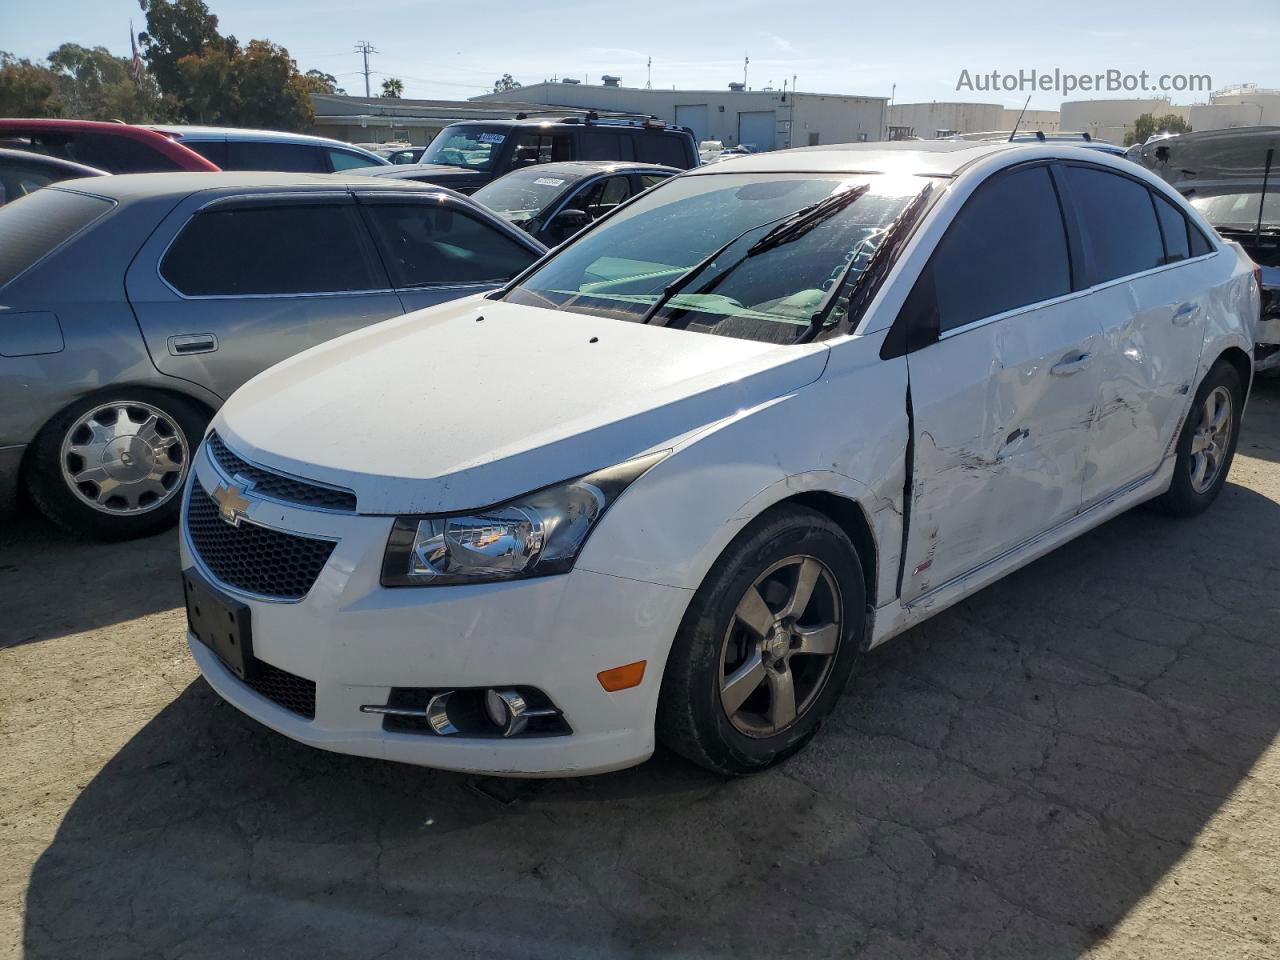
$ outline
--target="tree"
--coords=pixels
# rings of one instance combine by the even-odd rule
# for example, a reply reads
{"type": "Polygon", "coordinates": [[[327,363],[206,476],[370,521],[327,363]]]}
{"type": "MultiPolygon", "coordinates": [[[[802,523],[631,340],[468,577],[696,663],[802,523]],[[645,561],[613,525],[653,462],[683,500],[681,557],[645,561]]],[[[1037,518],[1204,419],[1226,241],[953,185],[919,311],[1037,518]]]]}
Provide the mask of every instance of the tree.
{"type": "Polygon", "coordinates": [[[177,64],[179,82],[188,92],[182,112],[194,122],[271,128],[297,131],[310,127],[315,119],[307,81],[298,72],[286,49],[269,41],[252,40],[244,50],[212,46],[204,54],[184,56],[177,64]]]}
{"type": "Polygon", "coordinates": [[[404,86],[402,80],[395,78],[386,78],[382,84],[382,91],[381,96],[384,98],[402,98],[404,86]]]}
{"type": "Polygon", "coordinates": [[[335,76],[316,69],[310,69],[303,75],[303,79],[310,93],[317,94],[332,94],[345,95],[346,91],[341,88],[337,87],[337,80],[335,76]]]}
{"type": "Polygon", "coordinates": [[[171,111],[171,105],[164,103],[154,79],[144,74],[140,82],[133,78],[129,59],[114,56],[104,47],[86,48],[74,43],[65,43],[48,56],[48,62],[55,75],[56,98],[61,103],[63,116],[101,120],[121,120],[132,123],[149,122],[165,119],[171,111]]]}
{"type": "Polygon", "coordinates": [[[500,93],[509,92],[522,86],[522,84],[514,79],[509,73],[505,73],[502,77],[494,83],[493,93],[500,93]]]}
{"type": "Polygon", "coordinates": [[[183,72],[178,63],[187,56],[202,56],[211,51],[218,51],[229,55],[239,47],[235,37],[223,37],[217,30],[218,18],[209,11],[203,0],[152,0],[146,13],[147,29],[139,37],[150,71],[162,90],[180,100],[185,99],[189,91],[183,87],[183,72]]]}
{"type": "Polygon", "coordinates": [[[20,59],[5,51],[0,51],[0,116],[45,118],[61,116],[61,106],[54,97],[57,81],[54,72],[27,59],[20,59]]]}
{"type": "Polygon", "coordinates": [[[1190,132],[1191,128],[1187,121],[1177,114],[1168,114],[1157,119],[1152,113],[1143,113],[1135,122],[1133,131],[1125,136],[1125,145],[1130,146],[1136,143],[1144,143],[1153,135],[1158,132],[1165,132],[1176,134],[1190,132]]]}

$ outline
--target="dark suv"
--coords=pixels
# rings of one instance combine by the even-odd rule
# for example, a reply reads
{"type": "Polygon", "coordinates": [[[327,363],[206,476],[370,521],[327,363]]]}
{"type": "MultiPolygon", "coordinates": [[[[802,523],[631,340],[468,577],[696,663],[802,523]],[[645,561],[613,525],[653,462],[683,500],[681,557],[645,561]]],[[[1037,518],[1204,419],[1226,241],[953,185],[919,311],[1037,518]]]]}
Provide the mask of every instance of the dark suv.
{"type": "Polygon", "coordinates": [[[369,176],[408,179],[442,185],[469,194],[506,173],[543,163],[577,160],[625,161],[658,164],[685,170],[699,165],[697,144],[690,128],[668,125],[657,119],[634,120],[588,117],[545,119],[523,118],[507,121],[463,121],[444,128],[426,148],[419,164],[361,169],[349,172],[369,176]]]}

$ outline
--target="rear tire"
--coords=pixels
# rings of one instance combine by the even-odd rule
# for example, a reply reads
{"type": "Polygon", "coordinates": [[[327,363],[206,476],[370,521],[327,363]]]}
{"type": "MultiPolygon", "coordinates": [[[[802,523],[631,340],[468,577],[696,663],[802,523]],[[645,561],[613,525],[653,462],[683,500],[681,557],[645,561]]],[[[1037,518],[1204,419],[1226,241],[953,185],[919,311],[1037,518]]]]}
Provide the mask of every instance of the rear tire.
{"type": "Polygon", "coordinates": [[[669,655],[658,704],[657,735],[669,748],[713,772],[736,775],[759,772],[791,756],[805,745],[837,702],[858,655],[865,624],[865,586],[858,555],[845,533],[826,516],[806,508],[786,506],[768,510],[734,540],[712,567],[686,612],[669,655]]]}
{"type": "Polygon", "coordinates": [[[210,415],[195,402],[167,392],[138,388],[109,389],[73,403],[46,424],[28,450],[24,465],[24,485],[35,506],[50,520],[73,535],[100,540],[124,540],[150,535],[174,526],[181,511],[181,491],[210,415]]]}
{"type": "Polygon", "coordinates": [[[1239,375],[1230,363],[1220,360],[1209,372],[1197,391],[1177,442],[1174,474],[1170,488],[1156,503],[1172,516],[1189,517],[1201,513],[1212,504],[1225,484],[1237,445],[1241,421],[1243,390],[1239,375]]]}

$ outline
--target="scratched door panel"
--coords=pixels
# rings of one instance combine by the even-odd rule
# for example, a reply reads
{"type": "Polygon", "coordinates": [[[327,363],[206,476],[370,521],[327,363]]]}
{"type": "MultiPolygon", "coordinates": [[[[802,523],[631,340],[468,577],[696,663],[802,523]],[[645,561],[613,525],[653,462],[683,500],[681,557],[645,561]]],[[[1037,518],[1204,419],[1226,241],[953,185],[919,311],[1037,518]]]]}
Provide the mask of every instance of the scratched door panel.
{"type": "Polygon", "coordinates": [[[910,527],[904,571],[903,600],[912,599],[997,556],[1079,512],[1089,433],[1099,382],[1099,365],[1095,361],[1101,332],[1083,294],[962,330],[908,356],[914,420],[914,465],[910,527]]]}

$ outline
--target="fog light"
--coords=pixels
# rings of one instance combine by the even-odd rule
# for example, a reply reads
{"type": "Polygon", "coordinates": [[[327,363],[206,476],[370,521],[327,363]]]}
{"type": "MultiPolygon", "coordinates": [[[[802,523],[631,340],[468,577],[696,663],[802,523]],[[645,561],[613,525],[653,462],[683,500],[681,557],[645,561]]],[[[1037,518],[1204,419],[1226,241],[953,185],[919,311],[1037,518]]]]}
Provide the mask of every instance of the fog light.
{"type": "Polygon", "coordinates": [[[491,688],[485,692],[485,710],[492,723],[503,730],[503,737],[511,737],[523,732],[529,720],[526,714],[527,705],[523,696],[514,690],[499,690],[491,688]]]}

